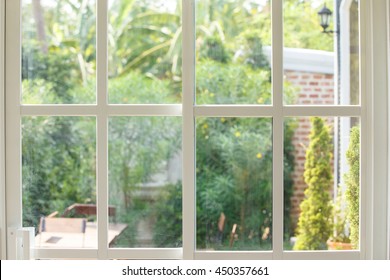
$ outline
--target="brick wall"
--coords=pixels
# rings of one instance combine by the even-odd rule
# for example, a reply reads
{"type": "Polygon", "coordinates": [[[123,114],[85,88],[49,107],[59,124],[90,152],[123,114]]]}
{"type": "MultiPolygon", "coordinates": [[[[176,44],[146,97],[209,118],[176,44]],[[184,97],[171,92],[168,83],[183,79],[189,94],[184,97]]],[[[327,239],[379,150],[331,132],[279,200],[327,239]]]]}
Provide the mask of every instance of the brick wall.
{"type": "MultiPolygon", "coordinates": [[[[334,85],[333,74],[328,74],[314,73],[295,71],[285,71],[285,78],[292,86],[296,88],[297,94],[295,105],[309,104],[324,105],[330,105],[334,104],[334,85]]],[[[306,187],[303,176],[305,160],[306,150],[309,144],[309,136],[311,127],[309,117],[298,118],[297,128],[295,131],[293,138],[293,143],[295,150],[295,165],[293,175],[294,189],[291,201],[291,215],[293,227],[295,228],[300,212],[299,206],[304,198],[304,191],[306,187]]],[[[333,118],[328,119],[328,123],[333,127],[333,118]]]]}

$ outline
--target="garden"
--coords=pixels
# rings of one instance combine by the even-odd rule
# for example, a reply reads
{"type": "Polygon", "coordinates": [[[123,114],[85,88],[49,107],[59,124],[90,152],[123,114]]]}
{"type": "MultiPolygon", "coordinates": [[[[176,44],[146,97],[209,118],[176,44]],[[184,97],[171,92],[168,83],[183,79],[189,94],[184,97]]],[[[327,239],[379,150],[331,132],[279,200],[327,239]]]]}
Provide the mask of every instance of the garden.
{"type": "MultiPolygon", "coordinates": [[[[272,165],[272,118],[242,118],[214,117],[196,119],[196,245],[198,250],[272,250],[272,165]]],[[[116,217],[110,217],[110,223],[122,223],[128,226],[110,246],[126,248],[143,247],[182,247],[182,194],[181,165],[184,160],[181,153],[181,117],[118,117],[112,116],[108,122],[109,205],[116,208],[116,217]]],[[[271,66],[264,53],[264,46],[271,46],[270,1],[254,0],[198,0],[196,6],[196,104],[272,104],[272,83],[271,66]]],[[[96,0],[22,0],[22,103],[27,104],[96,104],[96,0]]],[[[181,1],[111,0],[108,4],[108,103],[113,104],[180,104],[182,93],[182,50],[181,1]]],[[[22,157],[23,225],[38,227],[40,217],[49,215],[54,212],[63,213],[67,207],[75,203],[96,205],[96,145],[97,121],[95,117],[22,117],[22,157]]],[[[296,119],[286,119],[284,137],[284,236],[286,249],[303,250],[325,250],[330,239],[346,241],[358,249],[359,227],[359,171],[360,140],[358,124],[352,129],[347,157],[350,172],[343,174],[345,194],[337,200],[332,198],[333,180],[332,161],[333,145],[331,128],[325,119],[314,116],[311,120],[310,144],[307,148],[304,178],[307,187],[301,207],[302,212],[296,226],[290,218],[291,198],[294,191],[292,176],[295,165],[293,138],[297,123],[296,119]],[[295,244],[290,243],[295,235],[295,244]]],[[[333,38],[322,35],[317,27],[317,11],[313,8],[319,1],[285,0],[284,5],[285,47],[333,51],[333,38]]],[[[298,97],[299,88],[284,80],[284,100],[290,104],[298,97]]],[[[88,216],[89,221],[96,221],[96,216],[88,216]]]]}

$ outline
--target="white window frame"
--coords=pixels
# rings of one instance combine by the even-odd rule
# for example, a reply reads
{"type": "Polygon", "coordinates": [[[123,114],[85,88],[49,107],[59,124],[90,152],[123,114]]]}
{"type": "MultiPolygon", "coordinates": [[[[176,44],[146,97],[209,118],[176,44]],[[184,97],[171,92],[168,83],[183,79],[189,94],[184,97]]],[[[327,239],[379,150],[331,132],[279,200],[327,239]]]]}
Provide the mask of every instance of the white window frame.
{"type": "Polygon", "coordinates": [[[4,72],[5,65],[4,61],[5,35],[5,0],[0,0],[0,259],[6,259],[6,213],[5,209],[6,205],[5,196],[5,103],[4,105],[5,99],[4,91],[5,87],[5,70],[4,72]]]}
{"type": "MultiPolygon", "coordinates": [[[[389,84],[390,78],[390,28],[388,28],[387,33],[387,47],[388,51],[387,58],[387,73],[388,75],[387,80],[388,92],[388,96],[390,96],[390,88],[389,84]]],[[[388,184],[387,182],[388,190],[387,188],[388,195],[387,202],[388,212],[387,216],[388,232],[388,239],[386,240],[390,240],[390,180],[390,176],[388,176],[388,184]]],[[[388,0],[387,3],[387,26],[390,26],[390,0],[388,0]]],[[[390,174],[390,150],[388,147],[388,173],[386,174],[390,174]]],[[[390,260],[390,241],[389,241],[387,245],[388,246],[387,250],[387,259],[390,260]]],[[[388,100],[388,111],[389,113],[390,107],[390,97],[388,100]]],[[[390,124],[390,114],[388,113],[388,128],[390,124]]],[[[388,140],[390,140],[390,129],[388,129],[388,140]]]]}
{"type": "MultiPolygon", "coordinates": [[[[283,106],[283,23],[282,0],[272,0],[272,82],[273,105],[195,105],[195,25],[194,0],[183,0],[183,100],[181,105],[109,105],[107,99],[107,0],[97,0],[97,105],[20,105],[21,87],[21,64],[12,62],[21,60],[21,46],[20,0],[0,0],[0,12],[6,16],[5,44],[2,39],[0,49],[5,45],[6,59],[5,74],[0,67],[0,81],[5,80],[6,98],[0,87],[0,110],[5,100],[5,110],[1,110],[0,121],[0,193],[2,201],[0,209],[1,258],[16,259],[15,247],[5,233],[8,228],[22,228],[21,185],[21,133],[20,122],[22,116],[95,116],[97,124],[97,169],[98,249],[35,249],[36,258],[157,259],[374,259],[383,259],[387,257],[388,239],[388,209],[388,156],[382,151],[388,147],[387,106],[388,79],[387,70],[387,40],[383,40],[383,34],[388,34],[386,30],[387,5],[390,0],[361,0],[360,30],[361,34],[361,103],[365,106],[283,106]],[[251,252],[245,251],[211,252],[197,251],[195,244],[195,198],[195,117],[273,117],[273,251],[259,251],[251,252]],[[361,123],[361,226],[360,251],[283,251],[283,121],[285,117],[308,116],[360,117],[361,123]],[[108,220],[108,116],[183,116],[183,248],[171,249],[124,249],[108,248],[107,236],[108,220]],[[7,241],[7,254],[4,250],[7,241]]],[[[0,22],[0,36],[4,39],[4,27],[0,22]]]]}

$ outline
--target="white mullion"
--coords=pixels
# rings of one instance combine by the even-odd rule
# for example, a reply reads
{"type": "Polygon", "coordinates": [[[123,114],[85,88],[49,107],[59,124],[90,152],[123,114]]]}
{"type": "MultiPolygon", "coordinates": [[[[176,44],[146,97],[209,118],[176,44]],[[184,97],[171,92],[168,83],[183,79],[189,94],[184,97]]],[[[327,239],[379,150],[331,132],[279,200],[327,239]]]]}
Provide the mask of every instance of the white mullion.
{"type": "Polygon", "coordinates": [[[97,200],[98,241],[98,259],[107,259],[108,253],[108,133],[107,96],[107,66],[107,62],[108,56],[107,52],[108,12],[107,0],[97,0],[97,41],[96,45],[97,51],[97,104],[98,108],[97,123],[97,200]]]}
{"type": "Polygon", "coordinates": [[[200,106],[196,106],[194,109],[194,113],[196,117],[271,117],[274,113],[274,109],[272,106],[250,105],[204,105],[200,106]]]}
{"type": "Polygon", "coordinates": [[[183,113],[182,141],[183,157],[183,195],[182,199],[183,215],[183,259],[193,259],[195,248],[195,225],[196,221],[195,204],[196,195],[195,188],[195,128],[194,111],[195,89],[195,5],[194,0],[183,0],[182,5],[183,63],[183,113]]]}
{"type": "MultiPolygon", "coordinates": [[[[21,86],[21,1],[7,1],[6,8],[6,58],[6,87],[5,91],[7,95],[5,112],[6,116],[6,175],[6,198],[7,224],[8,228],[22,228],[22,204],[21,169],[21,118],[20,114],[21,86]]],[[[16,245],[12,244],[13,239],[7,233],[7,259],[16,259],[16,245]]]]}
{"type": "Polygon", "coordinates": [[[124,248],[117,248],[115,249],[109,249],[108,254],[108,259],[132,259],[136,260],[145,259],[172,259],[170,260],[182,259],[183,255],[183,248],[128,248],[130,249],[124,248]]]}
{"type": "Polygon", "coordinates": [[[364,0],[359,2],[359,26],[360,34],[359,41],[360,45],[359,52],[360,62],[359,66],[360,72],[360,104],[362,104],[361,118],[360,149],[361,153],[360,158],[360,210],[359,245],[361,253],[361,259],[368,259],[372,258],[372,244],[371,240],[372,236],[372,232],[370,229],[372,225],[369,221],[368,216],[372,213],[369,201],[371,201],[372,193],[372,160],[373,148],[371,139],[373,134],[371,126],[370,130],[368,124],[370,122],[369,115],[371,115],[371,109],[372,103],[367,94],[370,90],[371,84],[371,79],[370,75],[371,71],[370,54],[370,46],[365,42],[370,42],[371,32],[368,32],[367,27],[367,20],[369,20],[369,13],[370,9],[367,1],[364,0]]]}
{"type": "Polygon", "coordinates": [[[283,114],[285,117],[314,116],[321,116],[326,117],[324,116],[345,117],[360,117],[362,111],[360,106],[285,106],[283,110],[283,114]]]}
{"type": "MultiPolygon", "coordinates": [[[[278,114],[281,110],[277,106],[255,105],[202,105],[194,107],[194,112],[195,116],[208,117],[270,117],[278,114]]],[[[360,106],[304,106],[291,105],[283,107],[283,117],[316,116],[324,116],[347,117],[360,117],[362,110],[360,106]]]]}
{"type": "Polygon", "coordinates": [[[283,182],[283,169],[284,165],[283,158],[283,137],[284,133],[283,106],[283,0],[272,0],[272,14],[271,18],[272,26],[272,91],[274,112],[273,117],[273,212],[272,216],[273,256],[274,259],[282,259],[283,255],[283,214],[284,206],[283,193],[284,187],[283,182]]]}
{"type": "MultiPolygon", "coordinates": [[[[104,111],[104,115],[115,116],[182,116],[182,104],[147,104],[143,105],[133,104],[116,104],[114,105],[106,105],[104,111]]],[[[79,105],[75,104],[69,105],[43,104],[45,105],[20,105],[20,114],[23,116],[96,116],[101,112],[102,106],[92,105],[79,105]]],[[[103,91],[98,89],[98,92],[103,91]]]]}
{"type": "Polygon", "coordinates": [[[34,258],[37,259],[96,259],[98,249],[63,249],[57,248],[59,249],[45,248],[37,248],[39,249],[34,249],[34,258]]]}
{"type": "Polygon", "coordinates": [[[386,156],[388,144],[388,136],[387,132],[388,128],[387,112],[388,88],[386,59],[387,51],[387,42],[384,40],[386,32],[386,0],[376,0],[371,2],[372,28],[372,61],[373,65],[372,78],[372,102],[374,110],[372,115],[374,122],[369,124],[373,127],[374,136],[372,144],[374,148],[373,155],[373,184],[374,188],[372,200],[373,206],[372,225],[373,231],[372,235],[373,245],[373,259],[386,259],[387,255],[387,223],[388,223],[386,207],[387,207],[387,166],[388,164],[386,156]]]}
{"type": "MultiPolygon", "coordinates": [[[[390,0],[388,0],[387,3],[386,9],[387,13],[387,27],[388,25],[387,34],[387,43],[388,47],[387,58],[387,65],[388,73],[387,71],[388,91],[389,97],[390,95],[390,83],[389,85],[390,77],[390,30],[389,25],[390,27],[390,0]]],[[[388,197],[387,199],[388,205],[387,204],[388,210],[387,216],[389,221],[390,217],[390,177],[389,175],[387,184],[388,186],[388,197]]],[[[389,241],[387,245],[387,259],[390,260],[390,241],[389,241]]],[[[390,174],[390,150],[388,146],[388,164],[389,162],[388,169],[388,174],[390,174]]],[[[388,223],[388,230],[387,234],[388,236],[388,240],[390,240],[390,221],[388,223]]],[[[390,100],[389,98],[387,108],[390,109],[390,100]]],[[[389,132],[388,136],[390,140],[390,130],[389,128],[389,132]]],[[[390,127],[390,118],[388,118],[389,125],[390,127]]],[[[390,117],[390,115],[388,112],[388,116],[390,117]]]]}
{"type": "Polygon", "coordinates": [[[182,104],[167,104],[157,105],[153,104],[137,105],[121,105],[108,105],[107,110],[108,115],[113,116],[182,116],[182,104]]]}
{"type": "Polygon", "coordinates": [[[197,251],[195,254],[195,259],[200,260],[269,260],[273,258],[273,253],[270,251],[265,251],[261,252],[257,251],[204,251],[206,252],[201,251],[197,251]]]}
{"type": "Polygon", "coordinates": [[[286,260],[359,260],[360,258],[360,252],[351,250],[352,251],[285,251],[283,254],[283,259],[286,260]]]}
{"type": "Polygon", "coordinates": [[[98,109],[96,105],[20,105],[20,114],[23,116],[96,116],[98,109]]]}
{"type": "Polygon", "coordinates": [[[4,30],[5,22],[5,1],[0,1],[0,66],[0,119],[0,226],[1,230],[0,235],[0,259],[6,259],[6,236],[5,232],[6,226],[6,211],[5,206],[6,204],[5,197],[6,192],[5,187],[5,108],[4,81],[5,81],[4,77],[5,71],[4,67],[5,29],[4,30]]]}

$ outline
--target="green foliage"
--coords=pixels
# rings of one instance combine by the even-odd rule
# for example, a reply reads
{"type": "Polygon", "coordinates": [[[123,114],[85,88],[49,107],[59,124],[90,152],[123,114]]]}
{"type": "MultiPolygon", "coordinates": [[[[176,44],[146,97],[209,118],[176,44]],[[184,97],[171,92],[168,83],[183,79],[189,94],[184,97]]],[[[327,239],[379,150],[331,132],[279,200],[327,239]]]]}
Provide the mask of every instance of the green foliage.
{"type": "Polygon", "coordinates": [[[138,71],[132,71],[126,75],[110,80],[108,84],[109,99],[110,103],[121,104],[153,104],[176,103],[180,100],[180,96],[172,94],[171,83],[167,80],[162,80],[149,78],[138,71]]]}
{"type": "Polygon", "coordinates": [[[294,153],[295,150],[292,141],[297,124],[295,120],[291,119],[286,119],[284,126],[284,167],[283,171],[284,185],[283,183],[284,189],[284,239],[288,241],[293,234],[293,230],[290,216],[291,204],[291,198],[293,194],[293,186],[294,184],[292,176],[294,169],[295,160],[294,153]]]}
{"type": "Polygon", "coordinates": [[[265,70],[255,70],[248,66],[237,64],[224,64],[208,60],[198,64],[196,71],[197,79],[196,87],[197,99],[198,104],[271,104],[271,93],[270,72],[265,70]]]}
{"type": "Polygon", "coordinates": [[[168,161],[175,151],[179,148],[181,143],[180,128],[180,123],[178,119],[167,117],[162,118],[158,117],[117,117],[110,120],[109,131],[109,148],[110,178],[110,202],[124,208],[126,216],[128,210],[134,206],[133,193],[143,186],[141,185],[150,181],[152,175],[157,173],[161,167],[161,162],[168,161]]]}
{"type": "Polygon", "coordinates": [[[249,118],[245,119],[227,118],[205,118],[198,119],[197,126],[197,236],[197,248],[229,248],[229,236],[234,224],[238,225],[236,240],[234,244],[234,248],[246,249],[265,248],[270,246],[271,234],[262,235],[272,227],[272,195],[272,151],[271,136],[272,126],[269,119],[257,119],[249,118]],[[218,222],[222,212],[227,217],[222,233],[218,228],[218,222]]]}
{"type": "Polygon", "coordinates": [[[305,197],[300,206],[301,210],[301,214],[299,218],[297,230],[297,240],[294,246],[294,250],[327,250],[327,241],[332,233],[332,207],[329,192],[332,185],[332,171],[331,167],[332,149],[331,138],[329,132],[329,128],[323,119],[318,117],[311,117],[312,129],[310,135],[310,144],[306,152],[306,157],[304,177],[306,183],[308,187],[305,191],[305,197]]]}
{"type": "Polygon", "coordinates": [[[180,76],[181,70],[181,42],[180,7],[181,5],[179,0],[176,10],[167,12],[159,9],[159,3],[154,4],[152,0],[147,2],[140,0],[119,0],[113,2],[110,8],[109,26],[110,30],[109,51],[109,68],[110,76],[113,77],[125,75],[136,69],[140,70],[145,73],[150,73],[158,77],[175,77],[180,76]]]}
{"type": "Polygon", "coordinates": [[[95,119],[88,117],[83,118],[75,117],[24,117],[22,121],[22,156],[23,216],[23,222],[25,226],[37,226],[41,216],[45,216],[55,211],[62,213],[64,209],[74,203],[92,203],[96,202],[95,151],[95,119]]]}
{"type": "MultiPolygon", "coordinates": [[[[23,16],[22,27],[23,36],[22,55],[22,79],[31,82],[37,80],[42,80],[52,85],[52,92],[48,93],[50,96],[45,98],[40,102],[52,101],[52,103],[57,103],[68,104],[75,103],[80,100],[73,97],[69,91],[83,83],[84,87],[94,75],[96,66],[96,51],[95,42],[96,32],[95,5],[94,0],[86,0],[84,1],[57,1],[49,5],[46,2],[40,1],[35,11],[31,3],[23,3],[22,16],[23,16]],[[39,35],[37,30],[44,30],[43,35],[39,35]],[[37,20],[38,14],[41,14],[41,18],[37,20]]],[[[81,99],[80,101],[88,103],[93,103],[95,99],[92,95],[91,99],[81,99]]],[[[23,93],[23,102],[27,103],[32,100],[26,100],[23,93]]],[[[34,102],[38,98],[33,98],[34,102]]],[[[94,91],[95,87],[90,89],[94,91]]]]}
{"type": "Polygon", "coordinates": [[[153,236],[154,244],[158,247],[178,247],[182,246],[182,185],[180,181],[179,183],[165,186],[158,197],[156,204],[153,210],[153,216],[155,216],[156,221],[153,230],[153,236]]]}
{"type": "MultiPolygon", "coordinates": [[[[334,40],[333,36],[327,36],[322,33],[322,29],[319,23],[318,12],[322,7],[324,3],[334,11],[333,4],[335,1],[331,0],[319,1],[283,0],[283,4],[284,22],[284,46],[291,48],[299,48],[320,50],[329,51],[333,51],[333,42],[334,40]]],[[[328,30],[335,29],[332,25],[331,25],[328,30]]]]}
{"type": "Polygon", "coordinates": [[[260,32],[246,31],[242,35],[244,38],[243,48],[244,56],[244,63],[251,66],[253,69],[257,69],[262,68],[269,69],[270,67],[269,63],[263,52],[263,45],[260,32]]]}
{"type": "Polygon", "coordinates": [[[23,90],[23,102],[32,104],[47,103],[74,103],[68,91],[75,86],[81,83],[81,76],[78,76],[77,65],[75,58],[68,54],[59,51],[49,52],[48,54],[44,54],[37,48],[31,47],[33,48],[24,47],[22,53],[22,80],[26,81],[23,90]],[[45,85],[46,83],[51,85],[49,86],[45,85]]]}
{"type": "Polygon", "coordinates": [[[359,214],[360,172],[360,131],[359,127],[353,127],[351,131],[349,147],[346,154],[347,160],[350,170],[345,176],[345,182],[347,187],[346,192],[347,203],[348,209],[348,220],[350,224],[350,237],[353,248],[357,249],[359,246],[359,214]]]}
{"type": "MultiPolygon", "coordinates": [[[[266,118],[209,118],[197,120],[197,248],[210,247],[228,249],[230,232],[234,224],[239,224],[232,249],[271,249],[272,234],[272,121],[266,118]],[[227,219],[222,233],[217,226],[222,212],[227,219]]],[[[120,247],[137,246],[137,226],[141,220],[152,218],[155,223],[153,240],[156,246],[165,247],[179,246],[181,241],[181,183],[164,186],[155,202],[138,196],[143,186],[153,181],[153,177],[181,146],[180,119],[171,117],[110,117],[109,124],[109,202],[117,207],[117,220],[129,226],[114,246],[120,247]]],[[[197,80],[197,104],[271,104],[271,76],[268,63],[263,54],[263,44],[270,45],[270,13],[269,4],[215,0],[197,2],[197,46],[201,47],[196,70],[197,80]],[[236,59],[230,59],[240,52],[244,53],[236,59]]],[[[113,1],[110,7],[108,51],[109,71],[109,102],[119,104],[153,104],[180,103],[181,81],[181,35],[180,0],[175,11],[160,11],[157,2],[138,0],[113,1]]],[[[62,210],[74,203],[96,203],[95,152],[96,122],[89,118],[59,117],[23,118],[23,212],[25,225],[37,225],[39,216],[62,210]]],[[[70,1],[57,1],[57,5],[44,7],[44,15],[48,53],[43,52],[35,30],[28,23],[24,28],[22,76],[23,82],[23,102],[32,104],[55,103],[94,103],[96,99],[96,58],[95,35],[96,31],[94,1],[82,1],[82,6],[70,1]]],[[[295,123],[287,122],[285,128],[284,165],[285,235],[289,233],[289,208],[292,191],[293,149],[291,141],[295,123]]],[[[293,98],[294,89],[286,83],[284,98],[293,98]]],[[[303,25],[302,21],[294,20],[284,25],[303,25]]],[[[26,18],[33,18],[31,6],[25,13],[26,18]]],[[[297,28],[296,37],[303,36],[297,28]]],[[[304,45],[310,48],[314,41],[304,45]]]]}
{"type": "Polygon", "coordinates": [[[222,41],[219,37],[215,36],[213,37],[207,37],[205,40],[201,49],[200,58],[207,59],[207,58],[216,61],[216,62],[227,63],[229,62],[230,58],[229,54],[226,49],[222,41]]]}

